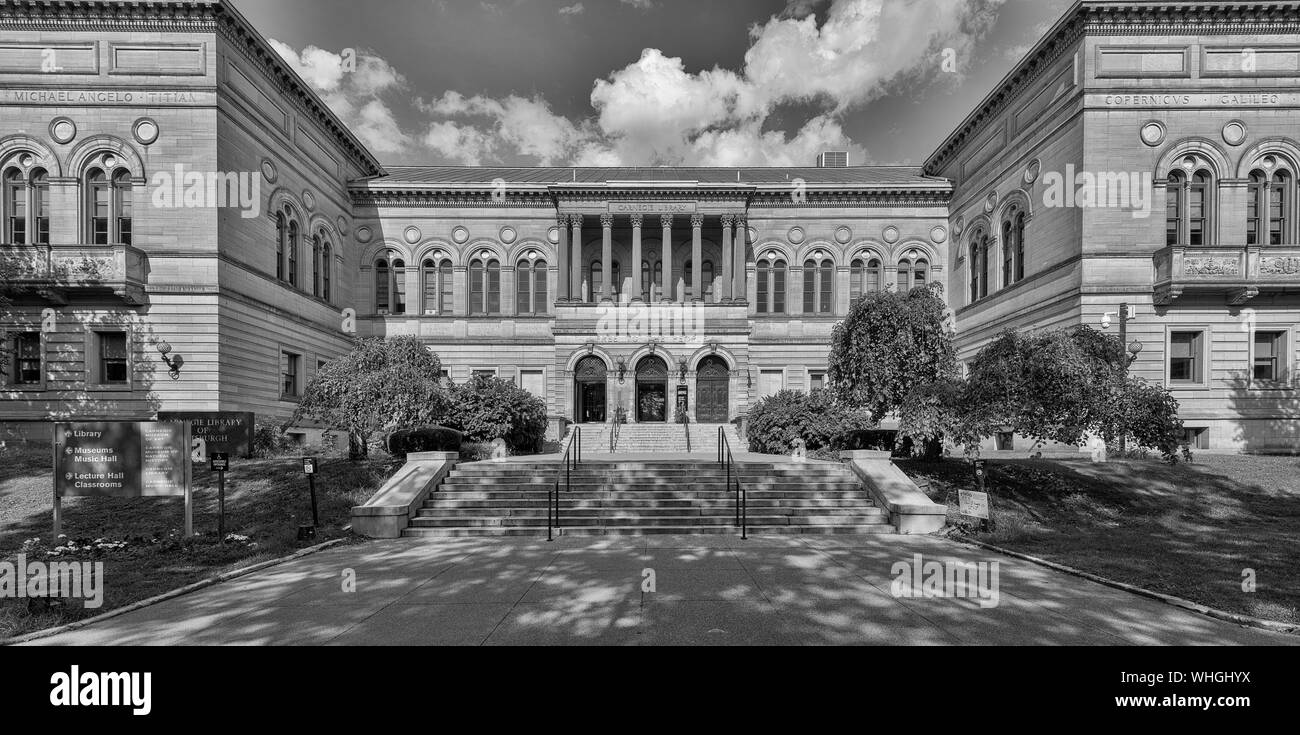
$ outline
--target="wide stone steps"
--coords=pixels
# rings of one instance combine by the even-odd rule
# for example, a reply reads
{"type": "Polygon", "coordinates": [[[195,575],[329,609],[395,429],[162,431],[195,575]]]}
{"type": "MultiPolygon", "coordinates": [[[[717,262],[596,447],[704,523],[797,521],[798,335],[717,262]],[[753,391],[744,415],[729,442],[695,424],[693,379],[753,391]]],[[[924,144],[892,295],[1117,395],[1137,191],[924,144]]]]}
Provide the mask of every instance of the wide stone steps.
{"type": "MultiPolygon", "coordinates": [[[[556,536],[626,536],[655,535],[735,535],[739,531],[733,524],[709,526],[623,526],[565,527],[552,530],[556,536]]],[[[893,526],[887,524],[843,525],[791,525],[757,526],[752,524],[747,527],[750,534],[826,535],[863,534],[892,534],[896,532],[893,526]]],[[[502,527],[412,528],[404,530],[405,537],[539,537],[539,530],[527,527],[502,527]]],[[[544,527],[540,529],[540,536],[545,536],[546,532],[544,527]]]]}
{"type": "MultiPolygon", "coordinates": [[[[569,535],[690,534],[736,533],[736,493],[727,486],[727,468],[709,459],[693,462],[684,458],[658,461],[588,462],[573,468],[561,486],[559,505],[560,525],[552,531],[569,535]]],[[[798,463],[777,460],[738,464],[735,473],[746,493],[748,527],[752,533],[829,534],[894,532],[887,513],[875,505],[857,477],[845,466],[828,463],[798,463]]],[[[550,499],[560,467],[548,462],[485,462],[459,466],[416,512],[405,536],[538,536],[547,533],[550,499]]]]}

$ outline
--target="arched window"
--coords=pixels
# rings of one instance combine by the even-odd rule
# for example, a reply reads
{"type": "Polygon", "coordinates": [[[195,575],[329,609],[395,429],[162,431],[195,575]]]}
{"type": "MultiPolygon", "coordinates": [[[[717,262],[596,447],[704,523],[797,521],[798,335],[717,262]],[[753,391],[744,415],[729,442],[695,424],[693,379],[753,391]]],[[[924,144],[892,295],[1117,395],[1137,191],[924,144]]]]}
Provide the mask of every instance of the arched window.
{"type": "Polygon", "coordinates": [[[382,257],[375,264],[375,282],[376,312],[385,315],[401,315],[406,313],[405,263],[402,259],[382,257]]]}
{"type": "Polygon", "coordinates": [[[827,314],[832,312],[832,289],[834,269],[833,261],[828,258],[820,258],[815,261],[811,259],[805,262],[803,270],[803,313],[818,314],[827,314]]]}
{"type": "Polygon", "coordinates": [[[1202,245],[1207,244],[1206,231],[1208,218],[1210,187],[1210,174],[1206,171],[1200,170],[1192,178],[1189,190],[1188,215],[1188,245],[1202,245]]]}
{"type": "Polygon", "coordinates": [[[1290,209],[1292,205],[1292,189],[1294,185],[1292,176],[1288,171],[1280,170],[1274,174],[1270,184],[1269,197],[1269,244],[1274,246],[1281,245],[1287,242],[1289,238],[1290,209]]]}
{"type": "Polygon", "coordinates": [[[423,314],[447,316],[454,312],[453,297],[453,265],[450,259],[425,258],[422,265],[423,299],[423,314]]]}
{"type": "Polygon", "coordinates": [[[757,314],[784,314],[786,310],[786,287],[787,265],[784,260],[764,258],[757,263],[757,314]]]}
{"type": "Polygon", "coordinates": [[[21,171],[15,167],[5,171],[3,181],[5,214],[4,239],[8,244],[21,245],[27,244],[28,196],[27,184],[21,171]]]}
{"type": "Polygon", "coordinates": [[[1170,173],[1166,188],[1167,200],[1167,245],[1200,246],[1210,244],[1209,229],[1211,218],[1213,177],[1208,170],[1200,169],[1189,177],[1181,170],[1176,169],[1170,173]]]}
{"type": "Polygon", "coordinates": [[[312,240],[312,295],[319,297],[321,294],[321,269],[322,243],[320,235],[316,233],[312,240]]]}
{"type": "Polygon", "coordinates": [[[1018,282],[1024,279],[1026,270],[1025,265],[1025,252],[1026,214],[1023,212],[1017,212],[1015,218],[1015,226],[1014,230],[1015,242],[1015,258],[1014,281],[1018,282]]]}
{"type": "Polygon", "coordinates": [[[915,288],[923,288],[929,281],[929,264],[924,255],[917,251],[909,251],[900,261],[898,265],[898,282],[897,287],[899,292],[905,293],[915,288]]]}
{"type": "Polygon", "coordinates": [[[1024,255],[1025,213],[1017,208],[1012,208],[1002,223],[1002,284],[1004,288],[1015,284],[1024,279],[1024,255]]]}
{"type": "Polygon", "coordinates": [[[392,312],[391,290],[391,273],[388,262],[385,258],[375,262],[375,304],[376,312],[380,314],[388,314],[392,312]]]}
{"type": "Polygon", "coordinates": [[[331,300],[331,286],[332,264],[333,259],[332,254],[332,247],[327,239],[323,246],[321,261],[322,288],[321,297],[327,302],[331,300]]]}
{"type": "Polygon", "coordinates": [[[988,256],[990,243],[988,234],[981,230],[973,235],[969,259],[970,263],[970,302],[972,303],[988,296],[989,267],[988,256]]]}
{"type": "Polygon", "coordinates": [[[127,245],[132,245],[133,222],[132,215],[132,187],[129,173],[125,170],[119,170],[114,174],[112,183],[113,203],[115,210],[116,227],[115,232],[116,242],[127,245]]]}
{"type": "Polygon", "coordinates": [[[1175,170],[1170,173],[1166,188],[1167,212],[1166,216],[1167,226],[1167,246],[1174,246],[1182,243],[1182,225],[1181,220],[1186,178],[1181,170],[1175,170]]]}
{"type": "Polygon", "coordinates": [[[89,202],[91,243],[97,245],[108,245],[110,241],[111,201],[108,179],[103,170],[97,168],[91,170],[87,176],[87,191],[89,202]]]}
{"type": "Polygon", "coordinates": [[[286,267],[286,281],[292,287],[298,286],[298,257],[299,235],[299,224],[295,221],[290,221],[289,226],[289,233],[286,245],[287,264],[286,267]]]}
{"type": "Polygon", "coordinates": [[[50,244],[50,217],[49,180],[47,172],[43,169],[35,169],[32,174],[31,179],[32,201],[31,212],[33,220],[33,243],[38,244],[50,244]]]}
{"type": "Polygon", "coordinates": [[[1261,245],[1263,241],[1262,234],[1262,212],[1267,211],[1269,192],[1269,178],[1262,170],[1255,170],[1250,173],[1248,188],[1247,217],[1247,245],[1261,245]]]}
{"type": "Polygon", "coordinates": [[[498,315],[500,311],[500,263],[494,259],[485,260],[479,256],[471,262],[469,271],[470,275],[470,301],[469,310],[471,315],[498,315]]]}
{"type": "Polygon", "coordinates": [[[282,282],[285,278],[284,265],[285,253],[287,246],[287,220],[284,212],[277,212],[276,217],[276,278],[282,282]]]}
{"type": "Polygon", "coordinates": [[[549,311],[547,304],[547,262],[538,258],[533,260],[525,259],[521,260],[516,267],[516,276],[517,294],[516,307],[518,315],[527,315],[544,314],[549,311]]]}
{"type": "Polygon", "coordinates": [[[859,257],[852,262],[850,277],[850,295],[851,301],[856,301],[864,295],[870,293],[881,291],[882,262],[878,258],[872,257],[859,257]]]}

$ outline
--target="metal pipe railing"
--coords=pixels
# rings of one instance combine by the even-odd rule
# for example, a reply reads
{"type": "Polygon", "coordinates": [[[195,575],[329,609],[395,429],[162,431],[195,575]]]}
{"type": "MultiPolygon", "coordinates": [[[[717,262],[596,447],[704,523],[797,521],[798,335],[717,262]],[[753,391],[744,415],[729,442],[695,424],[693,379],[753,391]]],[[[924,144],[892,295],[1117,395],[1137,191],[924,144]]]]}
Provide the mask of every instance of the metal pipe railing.
{"type": "Polygon", "coordinates": [[[575,426],[574,435],[562,458],[561,466],[557,471],[557,477],[552,489],[548,489],[548,505],[547,510],[548,532],[548,542],[553,540],[554,530],[563,528],[560,513],[560,480],[563,475],[566,492],[571,492],[571,471],[576,465],[581,463],[582,444],[581,439],[581,426],[575,426]],[[577,450],[575,458],[574,452],[575,446],[577,450]]]}
{"type": "Polygon", "coordinates": [[[741,530],[743,539],[747,539],[747,492],[741,483],[738,469],[735,465],[734,453],[725,434],[725,427],[719,427],[718,434],[718,462],[726,468],[726,483],[724,487],[726,492],[733,492],[732,480],[736,481],[733,489],[736,494],[735,517],[735,523],[741,530]]]}

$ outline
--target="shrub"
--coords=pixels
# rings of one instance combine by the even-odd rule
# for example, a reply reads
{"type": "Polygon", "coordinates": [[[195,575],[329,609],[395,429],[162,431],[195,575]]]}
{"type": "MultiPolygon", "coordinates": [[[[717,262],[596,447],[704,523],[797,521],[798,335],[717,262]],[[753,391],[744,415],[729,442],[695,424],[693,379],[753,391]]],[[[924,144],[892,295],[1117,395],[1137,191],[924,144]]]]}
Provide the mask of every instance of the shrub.
{"type": "Polygon", "coordinates": [[[283,456],[294,452],[297,447],[296,443],[286,434],[284,426],[255,419],[252,453],[256,458],[274,458],[283,456]]]}
{"type": "Polygon", "coordinates": [[[427,426],[391,432],[387,437],[385,448],[390,455],[399,456],[411,453],[430,452],[460,452],[463,440],[462,432],[442,426],[427,426]]]}
{"type": "Polygon", "coordinates": [[[493,440],[504,439],[511,454],[534,454],[542,449],[547,427],[546,405],[543,400],[508,381],[490,377],[478,376],[452,390],[449,412],[445,424],[464,433],[464,442],[490,444],[493,440]]]}
{"type": "Polygon", "coordinates": [[[842,448],[851,434],[875,427],[864,414],[837,402],[830,391],[816,390],[809,394],[795,391],[783,391],[760,401],[750,413],[748,429],[749,451],[763,454],[784,455],[792,453],[794,439],[804,439],[810,457],[831,457],[832,453],[842,448]]]}

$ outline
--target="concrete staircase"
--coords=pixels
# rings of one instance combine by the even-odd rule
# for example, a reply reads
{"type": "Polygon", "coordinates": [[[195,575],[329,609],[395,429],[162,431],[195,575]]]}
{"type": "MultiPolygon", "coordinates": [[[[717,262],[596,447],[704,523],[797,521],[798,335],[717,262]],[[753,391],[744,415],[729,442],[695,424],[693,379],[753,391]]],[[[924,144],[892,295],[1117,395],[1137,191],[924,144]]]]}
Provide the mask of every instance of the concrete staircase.
{"type": "MultiPolygon", "coordinates": [[[[562,494],[560,503],[561,531],[564,535],[719,534],[740,533],[735,523],[735,494],[724,490],[725,470],[715,462],[686,460],[586,462],[573,471],[571,490],[562,494]]],[[[886,513],[874,504],[858,477],[846,466],[829,463],[798,464],[779,460],[740,464],[739,475],[747,492],[750,533],[831,534],[895,533],[886,513]]],[[[548,491],[555,483],[558,465],[546,462],[483,462],[459,466],[425,503],[403,536],[545,536],[547,527],[548,491]]]]}
{"type": "MultiPolygon", "coordinates": [[[[718,428],[724,429],[733,452],[746,451],[746,446],[742,444],[734,425],[728,424],[691,424],[689,428],[690,434],[690,448],[688,453],[686,426],[681,424],[625,424],[620,428],[614,453],[639,455],[694,454],[717,458],[718,428]]],[[[609,453],[609,433],[611,427],[600,433],[599,443],[590,439],[584,426],[584,452],[609,453]]]]}

